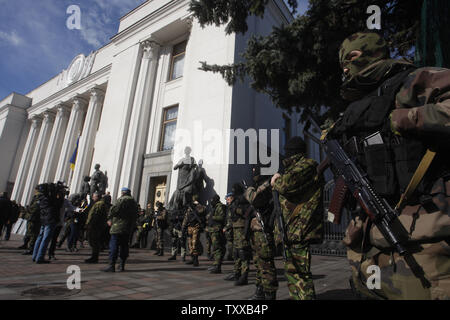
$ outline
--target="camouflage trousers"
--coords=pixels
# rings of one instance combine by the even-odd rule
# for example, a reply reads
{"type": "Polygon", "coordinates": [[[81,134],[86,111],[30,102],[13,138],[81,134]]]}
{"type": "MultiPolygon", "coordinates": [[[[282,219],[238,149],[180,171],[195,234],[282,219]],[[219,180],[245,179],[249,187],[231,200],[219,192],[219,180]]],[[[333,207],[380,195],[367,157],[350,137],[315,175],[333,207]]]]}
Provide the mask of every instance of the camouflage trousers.
{"type": "Polygon", "coordinates": [[[212,239],[211,234],[208,230],[206,233],[205,231],[205,237],[206,241],[205,246],[206,244],[206,252],[208,256],[211,255],[212,245],[212,239]]]}
{"type": "Polygon", "coordinates": [[[251,256],[251,249],[249,241],[247,240],[244,232],[244,228],[233,228],[233,233],[234,255],[234,270],[235,274],[241,274],[248,273],[250,264],[251,256]]]}
{"type": "Polygon", "coordinates": [[[275,251],[275,246],[273,236],[267,234],[267,240],[262,231],[254,231],[252,234],[252,246],[254,253],[254,265],[256,269],[256,285],[263,287],[265,292],[275,292],[278,288],[277,273],[274,261],[275,251]]]}
{"type": "Polygon", "coordinates": [[[315,291],[311,271],[310,273],[311,259],[311,255],[309,249],[309,245],[299,244],[295,244],[290,246],[287,252],[287,262],[285,262],[285,273],[288,283],[289,294],[293,300],[315,300],[315,291]]]}
{"type": "MultiPolygon", "coordinates": [[[[421,251],[411,255],[412,259],[418,266],[420,271],[415,273],[422,274],[419,278],[414,274],[411,268],[412,263],[407,263],[404,258],[395,252],[392,254],[375,251],[371,256],[362,259],[360,251],[355,251],[347,246],[347,257],[350,263],[352,271],[352,282],[358,294],[370,299],[409,300],[450,300],[450,280],[449,276],[450,272],[450,245],[445,241],[434,243],[427,243],[421,244],[421,251]],[[380,271],[380,289],[375,289],[369,290],[367,286],[367,280],[374,273],[368,268],[371,266],[378,266],[380,271]]],[[[373,252],[369,251],[368,255],[373,252]]]]}
{"type": "Polygon", "coordinates": [[[28,221],[27,224],[26,238],[27,236],[29,240],[28,248],[31,250],[33,250],[35,243],[40,231],[41,224],[38,222],[32,222],[28,221]]]}
{"type": "Polygon", "coordinates": [[[233,233],[232,230],[228,230],[225,232],[226,246],[226,252],[229,254],[227,255],[231,257],[234,259],[233,255],[234,255],[233,237],[233,233]]]}
{"type": "Polygon", "coordinates": [[[157,250],[164,250],[164,229],[160,228],[157,228],[155,229],[156,233],[156,244],[157,250]]]}
{"type": "Polygon", "coordinates": [[[173,228],[171,231],[172,245],[171,249],[171,253],[174,257],[177,253],[179,248],[181,248],[181,257],[185,257],[186,255],[186,245],[185,241],[183,244],[182,232],[181,230],[173,228]]]}
{"type": "Polygon", "coordinates": [[[202,247],[200,241],[200,226],[197,225],[192,227],[188,227],[187,231],[189,251],[191,256],[198,256],[202,254],[202,247]]]}
{"type": "Polygon", "coordinates": [[[211,231],[213,232],[209,232],[211,239],[211,243],[212,251],[214,259],[213,265],[221,265],[225,252],[225,248],[224,243],[225,245],[224,236],[222,232],[223,231],[211,231]]]}

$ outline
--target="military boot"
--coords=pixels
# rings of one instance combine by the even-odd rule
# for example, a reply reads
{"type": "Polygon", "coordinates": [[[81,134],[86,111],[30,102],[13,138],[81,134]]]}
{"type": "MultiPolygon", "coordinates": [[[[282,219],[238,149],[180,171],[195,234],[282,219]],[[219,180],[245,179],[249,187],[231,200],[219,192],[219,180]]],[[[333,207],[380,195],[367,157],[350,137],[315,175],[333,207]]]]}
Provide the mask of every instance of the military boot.
{"type": "Polygon", "coordinates": [[[98,263],[98,259],[93,258],[95,257],[90,257],[90,258],[83,261],[86,263],[91,264],[98,263]]]}
{"type": "Polygon", "coordinates": [[[234,285],[237,286],[247,285],[248,283],[248,272],[246,272],[242,274],[237,281],[235,281],[234,285]]]}
{"type": "Polygon", "coordinates": [[[108,268],[101,270],[104,272],[115,272],[115,262],[110,262],[108,268]]]}
{"type": "Polygon", "coordinates": [[[182,262],[185,262],[186,261],[186,257],[184,256],[182,256],[182,262]]]}
{"type": "Polygon", "coordinates": [[[270,292],[265,291],[264,293],[265,299],[266,300],[276,300],[276,291],[270,292]]]}
{"type": "Polygon", "coordinates": [[[176,255],[172,255],[169,259],[168,257],[168,261],[172,261],[176,260],[176,255]]]}
{"type": "Polygon", "coordinates": [[[231,273],[227,275],[224,279],[224,280],[229,281],[235,281],[239,279],[240,277],[240,273],[231,273]]]}
{"type": "Polygon", "coordinates": [[[256,290],[253,296],[248,299],[250,300],[265,300],[265,294],[262,286],[258,285],[256,286],[256,290]]]}
{"type": "Polygon", "coordinates": [[[194,267],[198,267],[199,265],[199,263],[198,256],[194,256],[193,259],[193,265],[194,267]]]}
{"type": "Polygon", "coordinates": [[[125,260],[120,260],[119,268],[119,272],[124,272],[125,270],[125,260]]]}
{"type": "Polygon", "coordinates": [[[221,266],[219,265],[215,265],[210,271],[211,274],[220,274],[221,272],[221,266]]]}

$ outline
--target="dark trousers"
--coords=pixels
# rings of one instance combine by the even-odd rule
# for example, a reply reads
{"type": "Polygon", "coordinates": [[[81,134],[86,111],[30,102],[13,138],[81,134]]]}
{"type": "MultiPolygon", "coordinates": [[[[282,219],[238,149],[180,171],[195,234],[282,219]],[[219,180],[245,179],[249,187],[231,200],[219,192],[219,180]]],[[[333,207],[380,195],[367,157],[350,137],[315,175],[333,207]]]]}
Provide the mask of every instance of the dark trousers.
{"type": "Polygon", "coordinates": [[[109,259],[111,263],[115,263],[117,260],[118,255],[122,261],[126,261],[127,258],[129,254],[129,239],[130,235],[128,234],[112,234],[111,236],[109,245],[110,247],[109,259]]]}
{"type": "Polygon", "coordinates": [[[68,247],[69,249],[76,248],[77,241],[79,237],[79,225],[76,223],[72,223],[70,226],[70,233],[68,243],[68,247]]]}
{"type": "Polygon", "coordinates": [[[9,241],[13,225],[13,223],[7,223],[6,226],[6,230],[4,240],[9,241]]]}
{"type": "Polygon", "coordinates": [[[62,226],[56,226],[54,231],[53,234],[49,248],[48,253],[49,257],[55,255],[55,251],[56,247],[58,241],[57,240],[60,233],[62,229],[62,226]]]}

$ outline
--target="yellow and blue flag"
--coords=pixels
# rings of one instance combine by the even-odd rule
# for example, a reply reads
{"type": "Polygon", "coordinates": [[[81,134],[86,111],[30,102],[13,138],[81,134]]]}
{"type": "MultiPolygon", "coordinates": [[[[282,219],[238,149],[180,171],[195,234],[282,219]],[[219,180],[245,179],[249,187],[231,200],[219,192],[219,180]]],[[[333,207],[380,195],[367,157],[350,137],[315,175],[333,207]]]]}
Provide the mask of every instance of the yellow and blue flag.
{"type": "Polygon", "coordinates": [[[74,170],[75,166],[76,159],[77,155],[79,140],[80,137],[78,137],[75,150],[74,151],[70,159],[70,167],[72,171],[74,170]]]}

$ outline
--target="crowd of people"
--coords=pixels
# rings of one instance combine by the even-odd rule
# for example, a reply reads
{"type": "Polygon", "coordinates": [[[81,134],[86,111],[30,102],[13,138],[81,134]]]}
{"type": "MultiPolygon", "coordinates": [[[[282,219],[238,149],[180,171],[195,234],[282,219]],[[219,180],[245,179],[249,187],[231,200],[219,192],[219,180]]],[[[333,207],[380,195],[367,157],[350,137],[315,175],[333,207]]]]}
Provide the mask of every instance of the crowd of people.
{"type": "Polygon", "coordinates": [[[311,263],[310,245],[323,241],[323,171],[330,165],[337,179],[333,201],[339,200],[339,210],[346,209],[352,215],[344,240],[352,271],[351,284],[355,292],[372,299],[449,299],[449,274],[450,176],[448,140],[450,115],[449,90],[450,70],[441,68],[417,68],[409,62],[389,59],[389,46],[377,33],[361,32],[344,39],[338,56],[345,76],[341,89],[342,97],[351,102],[340,121],[325,126],[322,138],[346,149],[352,159],[342,150],[327,151],[329,159],[320,164],[306,157],[306,143],[298,136],[286,141],[281,171],[272,176],[262,176],[260,166],[253,167],[253,183],[249,187],[242,181],[233,184],[224,204],[216,194],[201,204],[199,187],[207,177],[201,162],[197,165],[186,147],[185,156],[173,169],[179,171],[177,188],[166,210],[163,203],[149,204],[145,210],[141,209],[128,188],[122,188],[121,195],[113,206],[106,190],[107,178],[96,165],[93,188],[89,188],[87,179],[82,193],[70,196],[63,183],[38,184],[31,204],[24,208],[9,200],[6,193],[0,197],[0,230],[6,229],[6,240],[19,216],[28,221],[23,247],[35,263],[48,263],[55,258],[55,247],[67,242],[67,251],[74,252],[87,238],[93,254],[85,263],[97,263],[100,251],[109,248],[109,264],[104,272],[115,272],[119,257],[119,271],[124,271],[131,243],[133,248],[146,248],[150,230],[154,230],[156,242],[156,255],[164,256],[164,235],[169,232],[172,242],[170,260],[175,260],[179,252],[183,261],[196,267],[204,250],[199,237],[203,231],[206,235],[206,253],[213,263],[208,272],[219,275],[224,259],[234,259],[234,271],[224,278],[238,286],[247,284],[251,258],[256,270],[256,290],[251,300],[275,300],[278,284],[274,260],[277,246],[281,243],[289,293],[292,299],[315,299],[315,291],[310,269],[311,263]],[[365,285],[370,276],[367,269],[375,264],[382,273],[380,289],[372,290],[365,285]],[[365,199],[355,176],[357,171],[361,180],[367,181],[365,199]]]}
{"type": "MultiPolygon", "coordinates": [[[[120,196],[113,206],[110,193],[91,190],[85,186],[80,193],[69,195],[69,190],[62,182],[38,184],[35,189],[35,193],[29,206],[23,207],[8,199],[7,193],[0,197],[2,225],[6,226],[8,237],[12,226],[19,217],[27,221],[26,233],[19,248],[24,250],[23,255],[31,255],[32,261],[38,264],[45,264],[57,259],[55,251],[65,245],[66,252],[75,252],[87,242],[91,249],[91,256],[83,262],[90,264],[98,263],[100,251],[109,250],[108,266],[101,271],[109,272],[124,271],[130,248],[143,249],[147,248],[150,231],[154,231],[155,255],[164,256],[165,237],[169,236],[171,244],[169,261],[175,261],[180,254],[182,262],[198,268],[200,255],[206,254],[212,264],[207,270],[213,274],[221,274],[224,259],[234,261],[233,272],[226,276],[224,280],[233,281],[236,286],[247,285],[251,258],[256,270],[256,291],[251,299],[275,299],[278,287],[277,274],[274,262],[276,248],[275,241],[277,230],[275,226],[274,205],[272,190],[281,180],[261,175],[259,166],[254,166],[253,171],[253,183],[249,188],[244,181],[233,185],[231,193],[227,193],[224,204],[217,193],[204,203],[200,203],[198,194],[183,194],[184,204],[176,209],[166,209],[163,203],[157,201],[154,206],[150,203],[143,210],[132,196],[130,188],[122,188],[120,196]],[[205,233],[205,245],[200,240],[201,233],[205,233]]],[[[291,156],[303,154],[306,148],[303,140],[297,137],[286,145],[291,156]]],[[[311,299],[314,294],[311,278],[308,274],[309,270],[301,277],[310,279],[311,299]]],[[[294,277],[295,270],[287,270],[294,277]]]]}

